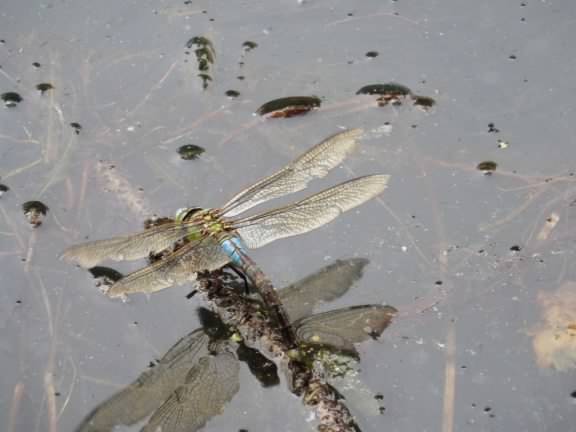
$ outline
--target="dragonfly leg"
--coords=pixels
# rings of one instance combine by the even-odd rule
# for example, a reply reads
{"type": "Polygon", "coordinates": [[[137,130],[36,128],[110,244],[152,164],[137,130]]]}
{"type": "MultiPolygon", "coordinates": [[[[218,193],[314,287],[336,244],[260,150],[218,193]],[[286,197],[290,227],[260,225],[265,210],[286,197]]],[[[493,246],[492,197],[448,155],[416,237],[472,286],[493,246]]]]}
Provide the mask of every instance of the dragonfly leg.
{"type": "Polygon", "coordinates": [[[254,291],[251,286],[246,275],[242,270],[242,268],[237,266],[236,264],[230,263],[224,266],[228,268],[242,280],[244,284],[244,295],[249,295],[254,291]]]}

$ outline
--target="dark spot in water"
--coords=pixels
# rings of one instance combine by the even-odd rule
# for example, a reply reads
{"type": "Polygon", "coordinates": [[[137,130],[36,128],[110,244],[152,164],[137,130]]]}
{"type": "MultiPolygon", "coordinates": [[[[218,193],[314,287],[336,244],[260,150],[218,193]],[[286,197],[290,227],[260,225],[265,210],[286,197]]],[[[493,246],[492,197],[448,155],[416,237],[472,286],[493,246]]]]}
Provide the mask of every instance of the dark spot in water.
{"type": "Polygon", "coordinates": [[[477,165],[477,169],[481,171],[486,175],[489,175],[496,170],[497,166],[497,163],[493,161],[485,161],[483,162],[482,162],[477,165]]]}
{"type": "Polygon", "coordinates": [[[385,407],[379,407],[379,412],[382,416],[385,413],[386,409],[385,407]]]}
{"type": "Polygon", "coordinates": [[[276,99],[268,102],[259,107],[256,112],[259,115],[269,118],[287,118],[308,113],[311,110],[319,108],[321,104],[320,98],[313,96],[294,96],[292,97],[288,97],[276,99]]]}
{"type": "Polygon", "coordinates": [[[514,245],[510,247],[510,251],[515,252],[519,252],[521,251],[521,247],[518,245],[514,245]]]}
{"type": "Polygon", "coordinates": [[[523,16],[520,20],[521,22],[525,22],[526,20],[523,16]]]}
{"type": "Polygon", "coordinates": [[[354,16],[354,13],[351,12],[346,15],[349,17],[350,17],[354,16]]]}
{"type": "Polygon", "coordinates": [[[209,73],[211,65],[215,63],[215,50],[211,41],[207,38],[203,36],[195,36],[187,41],[186,48],[193,49],[196,59],[199,72],[198,76],[202,81],[203,90],[207,90],[208,84],[213,80],[209,73]]]}
{"type": "Polygon", "coordinates": [[[17,300],[16,303],[17,304],[22,304],[22,301],[21,300],[17,300]]]}
{"type": "Polygon", "coordinates": [[[242,45],[243,48],[245,52],[249,52],[259,46],[258,45],[256,42],[250,41],[245,41],[242,45]]]}
{"type": "Polygon", "coordinates": [[[106,286],[108,287],[123,277],[121,273],[114,269],[108,267],[100,266],[96,266],[89,269],[89,271],[96,281],[96,287],[106,286]]]}
{"type": "Polygon", "coordinates": [[[2,197],[4,193],[8,192],[9,191],[9,187],[3,184],[0,184],[0,197],[2,197]]]}
{"type": "Polygon", "coordinates": [[[36,85],[36,89],[42,93],[40,94],[44,94],[45,92],[54,88],[52,84],[48,83],[41,83],[36,85]]]}
{"type": "Polygon", "coordinates": [[[41,66],[42,65],[38,62],[34,62],[33,61],[32,66],[36,68],[40,68],[41,66]]]}
{"type": "Polygon", "coordinates": [[[573,398],[576,399],[576,390],[574,391],[569,395],[573,398]]]}
{"type": "Polygon", "coordinates": [[[418,107],[426,111],[432,108],[436,103],[436,102],[433,98],[426,96],[413,95],[413,104],[418,107]]]}
{"type": "Polygon", "coordinates": [[[45,204],[39,201],[29,201],[22,204],[22,209],[26,218],[31,225],[35,228],[41,225],[43,217],[46,215],[49,209],[45,204]]]}
{"type": "Polygon", "coordinates": [[[209,20],[210,22],[214,22],[216,20],[214,18],[210,18],[209,20]]]}
{"type": "Polygon", "coordinates": [[[511,60],[516,60],[517,58],[517,56],[515,55],[511,55],[507,58],[511,60]]]}
{"type": "Polygon", "coordinates": [[[245,80],[245,76],[237,76],[237,79],[240,80],[245,80]]]}
{"type": "Polygon", "coordinates": [[[382,393],[377,393],[374,395],[374,399],[377,400],[379,400],[380,401],[384,399],[384,397],[382,393]]]}
{"type": "Polygon", "coordinates": [[[7,42],[3,39],[0,39],[0,44],[4,44],[7,42]]]}
{"type": "Polygon", "coordinates": [[[240,92],[239,92],[235,90],[229,90],[225,92],[225,95],[230,98],[236,98],[240,96],[240,92]]]}
{"type": "Polygon", "coordinates": [[[21,96],[18,93],[14,92],[5,92],[7,93],[3,93],[0,97],[4,103],[5,107],[12,108],[16,106],[23,100],[21,96]]]}
{"type": "Polygon", "coordinates": [[[380,54],[376,51],[369,51],[364,55],[369,58],[374,58],[378,56],[380,54]]]}
{"type": "Polygon", "coordinates": [[[493,409],[491,407],[487,406],[484,408],[484,412],[489,412],[493,409]]]}
{"type": "Polygon", "coordinates": [[[528,3],[522,2],[520,4],[521,7],[525,7],[527,4],[528,3]]]}
{"type": "Polygon", "coordinates": [[[467,369],[467,366],[465,365],[461,365],[461,369],[467,369]]]}
{"type": "Polygon", "coordinates": [[[435,285],[441,285],[444,283],[440,280],[439,280],[435,282],[435,285]]]}
{"type": "Polygon", "coordinates": [[[242,61],[239,61],[238,63],[240,67],[241,65],[241,67],[245,65],[246,64],[242,61]]]}
{"type": "Polygon", "coordinates": [[[70,123],[70,125],[73,129],[74,129],[76,134],[79,135],[82,128],[82,127],[79,123],[75,122],[70,123]]]}
{"type": "Polygon", "coordinates": [[[201,154],[206,151],[201,147],[193,144],[187,144],[182,146],[178,149],[178,153],[183,160],[194,160],[198,158],[201,154]]]}
{"type": "Polygon", "coordinates": [[[495,125],[494,123],[489,123],[488,126],[488,132],[491,133],[499,133],[500,131],[495,125]]]}
{"type": "Polygon", "coordinates": [[[192,1],[191,0],[188,0],[184,1],[184,4],[187,5],[191,5],[192,3],[192,1]]]}

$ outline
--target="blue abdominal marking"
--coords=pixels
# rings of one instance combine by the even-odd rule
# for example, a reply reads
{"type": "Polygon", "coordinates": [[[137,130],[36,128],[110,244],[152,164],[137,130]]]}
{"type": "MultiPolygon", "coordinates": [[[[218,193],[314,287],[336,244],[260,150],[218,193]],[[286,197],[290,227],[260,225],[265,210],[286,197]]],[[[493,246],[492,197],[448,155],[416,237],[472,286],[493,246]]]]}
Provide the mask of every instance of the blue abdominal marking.
{"type": "Polygon", "coordinates": [[[231,237],[230,239],[226,239],[221,242],[221,245],[226,254],[230,257],[233,263],[237,265],[242,266],[242,259],[238,251],[245,252],[245,248],[240,238],[238,237],[231,237]]]}

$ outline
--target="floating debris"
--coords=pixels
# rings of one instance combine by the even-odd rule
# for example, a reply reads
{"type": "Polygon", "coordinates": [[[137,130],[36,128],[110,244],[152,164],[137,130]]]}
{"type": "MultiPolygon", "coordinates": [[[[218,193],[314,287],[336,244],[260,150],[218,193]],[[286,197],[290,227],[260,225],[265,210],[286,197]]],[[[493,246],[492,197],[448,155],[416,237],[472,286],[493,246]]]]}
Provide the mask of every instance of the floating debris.
{"type": "Polygon", "coordinates": [[[236,98],[240,96],[240,92],[239,92],[235,90],[229,90],[225,92],[225,95],[230,98],[236,98]]]}
{"type": "Polygon", "coordinates": [[[96,172],[103,190],[114,195],[118,202],[131,213],[141,218],[143,214],[146,217],[155,214],[145,196],[142,189],[135,186],[126,177],[119,173],[114,162],[101,160],[96,163],[96,172]]]}
{"type": "Polygon", "coordinates": [[[499,133],[500,131],[495,125],[495,124],[491,122],[491,123],[488,124],[488,132],[491,133],[499,133]]]}
{"type": "Polygon", "coordinates": [[[497,163],[493,161],[485,161],[483,162],[482,162],[477,165],[477,169],[483,172],[484,175],[490,175],[495,171],[497,167],[497,163]]]}
{"type": "Polygon", "coordinates": [[[411,90],[406,86],[396,83],[390,82],[392,83],[366,85],[356,92],[357,95],[363,94],[364,95],[376,95],[380,96],[377,98],[378,106],[382,107],[391,104],[396,106],[401,105],[405,98],[411,96],[412,94],[411,90]]]}
{"type": "Polygon", "coordinates": [[[497,142],[497,147],[501,149],[505,149],[509,147],[509,143],[506,141],[499,139],[497,142]]]}
{"type": "Polygon", "coordinates": [[[369,51],[364,55],[369,58],[374,58],[378,56],[380,54],[376,51],[369,51]]]}
{"type": "Polygon", "coordinates": [[[9,191],[9,187],[3,184],[0,184],[0,196],[1,198],[4,194],[5,193],[9,191]]]}
{"type": "Polygon", "coordinates": [[[207,38],[203,36],[198,36],[191,38],[186,44],[187,49],[193,49],[196,57],[199,71],[198,77],[201,78],[203,89],[207,89],[209,83],[212,79],[210,72],[211,65],[214,64],[215,58],[215,51],[212,42],[207,38]]]}
{"type": "Polygon", "coordinates": [[[0,97],[4,103],[5,107],[12,108],[17,106],[23,99],[18,93],[14,92],[5,92],[7,93],[3,93],[0,97]]]}
{"type": "Polygon", "coordinates": [[[178,150],[178,153],[183,160],[194,160],[198,158],[201,154],[205,152],[205,149],[199,146],[192,144],[182,145],[178,150]]]}
{"type": "Polygon", "coordinates": [[[36,89],[42,93],[40,94],[44,94],[46,91],[51,90],[54,88],[52,84],[48,83],[41,83],[37,85],[36,84],[36,89]]]}
{"type": "Polygon", "coordinates": [[[312,110],[320,107],[321,103],[320,97],[312,96],[293,96],[272,100],[262,105],[256,112],[259,115],[269,118],[287,118],[304,114],[312,110]]]}
{"type": "Polygon", "coordinates": [[[415,95],[411,98],[413,99],[413,104],[418,107],[426,111],[430,110],[436,103],[436,101],[432,98],[427,96],[423,96],[415,95]]]}
{"type": "Polygon", "coordinates": [[[47,213],[49,209],[46,205],[39,201],[28,201],[23,204],[22,207],[24,214],[28,221],[34,228],[39,227],[42,223],[42,219],[47,213]]]}
{"type": "Polygon", "coordinates": [[[79,123],[75,122],[70,123],[70,125],[73,129],[74,129],[76,134],[79,135],[82,128],[82,127],[79,123]]]}
{"type": "Polygon", "coordinates": [[[537,297],[542,309],[541,313],[543,322],[536,331],[532,332],[533,340],[533,348],[536,355],[537,362],[540,367],[547,367],[562,371],[576,368],[576,282],[567,281],[559,289],[553,292],[540,292],[537,297]]]}
{"type": "Polygon", "coordinates": [[[541,241],[547,240],[552,232],[560,221],[560,216],[556,213],[553,212],[547,217],[545,222],[538,234],[537,239],[541,241]]]}

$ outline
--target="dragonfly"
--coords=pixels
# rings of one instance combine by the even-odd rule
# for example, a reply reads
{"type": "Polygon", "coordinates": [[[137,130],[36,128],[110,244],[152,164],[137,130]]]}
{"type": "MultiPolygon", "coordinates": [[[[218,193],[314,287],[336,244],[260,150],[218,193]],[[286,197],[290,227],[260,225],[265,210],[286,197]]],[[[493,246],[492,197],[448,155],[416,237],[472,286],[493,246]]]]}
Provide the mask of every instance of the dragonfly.
{"type": "Polygon", "coordinates": [[[388,185],[389,176],[381,174],[369,175],[350,180],[288,205],[252,215],[242,217],[241,214],[264,202],[302,190],[314,179],[326,176],[328,172],[337,166],[356,148],[363,131],[357,128],[342,131],[327,138],[278,171],[241,191],[221,207],[208,209],[188,208],[178,210],[174,219],[147,229],[139,233],[83,243],[67,248],[61,257],[84,268],[91,268],[108,259],[115,261],[135,260],[173,248],[159,260],[122,278],[103,290],[109,298],[125,298],[130,293],[152,293],[173,286],[195,280],[198,272],[216,270],[231,262],[241,267],[247,263],[246,249],[260,248],[275,240],[306,233],[330,222],[342,213],[358,206],[382,193],[388,185]]]}

